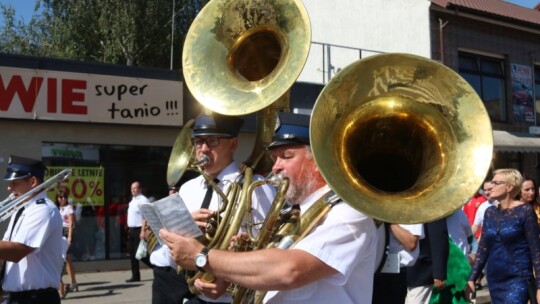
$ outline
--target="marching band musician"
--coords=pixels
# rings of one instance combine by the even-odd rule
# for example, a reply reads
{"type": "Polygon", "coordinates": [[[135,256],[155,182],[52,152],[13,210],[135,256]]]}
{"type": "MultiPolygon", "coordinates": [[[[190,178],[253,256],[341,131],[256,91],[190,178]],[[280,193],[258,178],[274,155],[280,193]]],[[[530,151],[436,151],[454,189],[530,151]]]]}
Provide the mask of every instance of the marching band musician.
{"type": "MultiPolygon", "coordinates": [[[[204,165],[204,171],[217,185],[225,193],[231,183],[235,181],[240,172],[240,168],[233,158],[238,145],[238,134],[243,123],[242,119],[232,116],[227,116],[214,113],[210,114],[201,114],[196,118],[192,132],[192,142],[195,149],[195,156],[198,161],[203,155],[207,156],[209,161],[204,165]]],[[[185,278],[176,273],[176,267],[171,267],[171,261],[167,246],[163,246],[154,250],[150,257],[150,261],[154,266],[154,280],[152,290],[152,304],[178,303],[179,299],[190,295],[185,278]]],[[[185,182],[181,187],[178,194],[182,198],[197,224],[204,229],[208,220],[220,206],[221,199],[206,182],[203,175],[185,182]]],[[[258,222],[262,222],[266,213],[269,209],[275,195],[273,187],[266,185],[255,189],[252,198],[252,205],[254,220],[258,222]]],[[[222,290],[219,297],[209,297],[200,294],[190,299],[189,303],[231,303],[231,297],[222,290]]],[[[262,180],[262,176],[254,175],[252,180],[262,180]]]]}
{"type": "MultiPolygon", "coordinates": [[[[62,219],[58,209],[53,202],[48,199],[44,191],[27,198],[30,202],[14,214],[11,219],[2,241],[0,241],[0,258],[4,261],[0,276],[3,277],[2,287],[4,291],[9,293],[9,303],[26,303],[39,304],[60,303],[60,297],[58,291],[63,263],[62,253],[65,247],[62,237],[62,219]]],[[[16,197],[24,194],[43,182],[45,167],[41,161],[17,156],[10,156],[6,173],[4,180],[9,181],[9,188],[16,197]]]]}
{"type": "MultiPolygon", "coordinates": [[[[371,303],[377,243],[376,229],[373,220],[343,202],[333,207],[324,220],[310,233],[291,249],[270,248],[247,252],[234,252],[206,248],[195,239],[186,238],[164,230],[159,231],[170,249],[170,254],[179,265],[188,269],[201,268],[223,280],[256,290],[267,290],[264,303],[371,303]]],[[[273,141],[268,148],[275,162],[272,170],[289,178],[290,185],[286,195],[289,204],[298,205],[304,213],[315,201],[330,191],[317,166],[311,151],[309,139],[309,117],[287,113],[280,113],[281,124],[277,129],[273,141]]],[[[210,294],[219,284],[197,280],[194,285],[204,294],[210,294]]]]}

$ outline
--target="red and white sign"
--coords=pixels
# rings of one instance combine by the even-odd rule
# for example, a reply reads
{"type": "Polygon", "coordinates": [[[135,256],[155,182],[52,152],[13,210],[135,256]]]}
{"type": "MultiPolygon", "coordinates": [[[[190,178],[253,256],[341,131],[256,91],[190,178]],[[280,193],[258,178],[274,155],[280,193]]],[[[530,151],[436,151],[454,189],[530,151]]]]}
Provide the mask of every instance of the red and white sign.
{"type": "Polygon", "coordinates": [[[182,83],[178,81],[79,73],[5,67],[0,67],[0,117],[9,118],[88,122],[151,125],[168,125],[177,126],[182,124],[182,83]]]}

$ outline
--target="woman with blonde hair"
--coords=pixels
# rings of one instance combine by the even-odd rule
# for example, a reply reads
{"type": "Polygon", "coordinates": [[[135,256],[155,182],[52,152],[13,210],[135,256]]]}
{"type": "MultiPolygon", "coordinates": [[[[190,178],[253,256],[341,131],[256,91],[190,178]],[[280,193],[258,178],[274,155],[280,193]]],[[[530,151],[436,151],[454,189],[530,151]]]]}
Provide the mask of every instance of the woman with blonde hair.
{"type": "MultiPolygon", "coordinates": [[[[529,299],[529,282],[534,289],[540,287],[540,276],[535,280],[533,276],[533,267],[536,273],[540,273],[540,240],[538,236],[540,232],[537,222],[537,217],[531,204],[514,199],[521,189],[523,178],[520,172],[514,169],[500,169],[495,171],[491,183],[493,187],[490,193],[491,198],[498,201],[500,205],[490,207],[486,210],[482,232],[478,249],[472,272],[469,278],[466,295],[470,297],[475,290],[475,282],[487,262],[486,274],[491,298],[493,304],[525,304],[529,299]]],[[[532,291],[531,303],[537,303],[540,299],[540,291],[532,291]]]]}

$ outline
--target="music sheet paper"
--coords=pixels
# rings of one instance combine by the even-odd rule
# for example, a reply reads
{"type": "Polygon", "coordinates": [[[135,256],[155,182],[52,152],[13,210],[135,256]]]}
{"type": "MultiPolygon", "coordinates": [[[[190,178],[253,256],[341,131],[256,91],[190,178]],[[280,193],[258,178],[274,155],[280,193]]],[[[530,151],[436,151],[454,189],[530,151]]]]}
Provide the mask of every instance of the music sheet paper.
{"type": "Polygon", "coordinates": [[[159,230],[163,228],[180,235],[187,237],[195,238],[203,234],[193,219],[183,200],[176,194],[174,194],[152,203],[143,203],[139,204],[139,208],[144,218],[157,238],[160,244],[164,245],[164,241],[159,236],[159,230]]]}

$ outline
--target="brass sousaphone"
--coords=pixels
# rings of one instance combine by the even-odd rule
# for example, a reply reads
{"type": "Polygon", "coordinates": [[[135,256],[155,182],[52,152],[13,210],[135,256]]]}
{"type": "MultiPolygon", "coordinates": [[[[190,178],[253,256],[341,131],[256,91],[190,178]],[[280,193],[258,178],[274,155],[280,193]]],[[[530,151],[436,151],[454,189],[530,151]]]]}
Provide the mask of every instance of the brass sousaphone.
{"type": "Polygon", "coordinates": [[[459,75],[444,65],[419,56],[404,54],[382,54],[360,60],[346,67],[327,84],[319,96],[313,110],[310,126],[310,139],[315,159],[325,180],[338,195],[354,208],[377,219],[391,223],[424,223],[449,215],[466,203],[482,183],[488,171],[492,156],[493,140],[490,120],[482,101],[471,86],[459,75]]]}
{"type": "Polygon", "coordinates": [[[208,109],[226,115],[244,115],[258,111],[273,103],[286,93],[295,81],[303,68],[310,46],[311,32],[307,13],[300,0],[211,0],[200,12],[192,24],[185,41],[183,52],[183,72],[186,84],[196,100],[208,109]]]}
{"type": "MultiPolygon", "coordinates": [[[[302,70],[308,55],[311,41],[311,29],[307,13],[300,0],[211,0],[199,13],[190,28],[184,44],[183,55],[183,73],[186,84],[195,99],[207,109],[226,115],[238,116],[257,112],[257,132],[252,155],[246,163],[250,165],[256,164],[262,157],[265,148],[271,141],[278,111],[287,110],[289,106],[289,90],[302,70]]],[[[263,159],[260,171],[269,170],[263,159]]]]}

